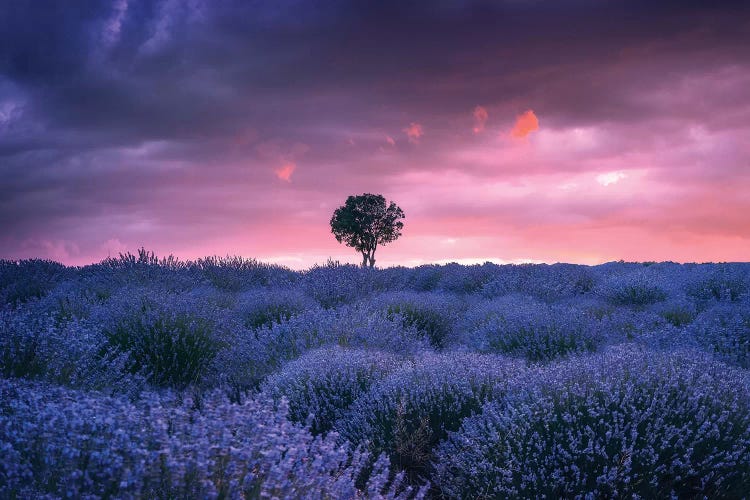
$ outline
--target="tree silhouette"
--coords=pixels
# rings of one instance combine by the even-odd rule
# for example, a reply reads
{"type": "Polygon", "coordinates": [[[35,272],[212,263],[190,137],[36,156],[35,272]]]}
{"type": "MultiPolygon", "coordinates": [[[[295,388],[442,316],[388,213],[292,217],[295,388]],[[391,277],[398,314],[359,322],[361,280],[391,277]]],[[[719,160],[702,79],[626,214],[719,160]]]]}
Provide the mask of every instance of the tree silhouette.
{"type": "Polygon", "coordinates": [[[344,205],[335,210],[330,222],[332,232],[339,243],[343,243],[363,254],[362,266],[374,267],[375,261],[375,252],[378,246],[394,241],[400,236],[403,225],[404,211],[393,202],[387,204],[384,196],[366,193],[358,196],[349,196],[344,205]]]}

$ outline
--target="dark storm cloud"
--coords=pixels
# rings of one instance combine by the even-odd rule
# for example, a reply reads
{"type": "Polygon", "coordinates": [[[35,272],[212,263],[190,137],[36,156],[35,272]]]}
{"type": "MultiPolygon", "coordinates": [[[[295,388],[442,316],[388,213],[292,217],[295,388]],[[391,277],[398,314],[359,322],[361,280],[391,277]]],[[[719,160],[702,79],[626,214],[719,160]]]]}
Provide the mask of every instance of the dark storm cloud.
{"type": "MultiPolygon", "coordinates": [[[[712,131],[744,126],[748,115],[746,86],[749,10],[744,2],[445,1],[435,2],[337,2],[151,1],[117,0],[110,2],[4,2],[0,9],[0,194],[0,253],[15,256],[22,242],[43,238],[75,239],[88,220],[150,219],[159,232],[195,224],[202,232],[244,210],[282,215],[275,171],[294,163],[291,189],[310,204],[364,185],[378,188],[403,171],[462,169],[484,175],[499,175],[471,158],[448,165],[441,160],[472,141],[476,105],[488,110],[487,130],[509,128],[518,114],[532,108],[547,127],[595,126],[605,123],[628,136],[620,142],[610,140],[606,154],[622,153],[654,136],[682,140],[673,124],[693,121],[712,131]],[[733,70],[720,92],[704,93],[718,84],[697,77],[733,70]],[[403,131],[419,124],[424,136],[410,142],[403,131]]],[[[549,155],[533,159],[508,160],[503,175],[550,171],[549,155]]],[[[111,234],[90,228],[78,238],[80,248],[92,248],[111,234]]],[[[574,172],[586,165],[574,154],[555,163],[558,170],[574,172]]],[[[732,173],[745,166],[737,155],[728,155],[732,173]]]]}
{"type": "Polygon", "coordinates": [[[3,13],[1,73],[26,90],[30,114],[42,122],[77,129],[111,130],[123,140],[186,137],[227,133],[248,122],[278,130],[323,119],[370,122],[373,110],[382,123],[388,123],[390,110],[405,110],[418,114],[433,111],[437,97],[446,112],[463,113],[477,101],[492,102],[504,94],[522,100],[530,99],[550,112],[557,112],[549,93],[566,107],[576,105],[580,114],[607,115],[645,112],[634,104],[612,98],[612,85],[626,85],[606,78],[636,77],[634,84],[654,83],[671,71],[686,70],[697,62],[717,64],[736,59],[745,48],[747,23],[740,7],[721,2],[721,8],[686,2],[555,2],[552,7],[539,2],[445,2],[429,5],[418,2],[271,2],[269,7],[258,2],[128,2],[115,31],[110,27],[117,15],[117,3],[93,2],[87,4],[9,4],[3,13]],[[602,74],[611,66],[622,67],[623,74],[602,74]]]}

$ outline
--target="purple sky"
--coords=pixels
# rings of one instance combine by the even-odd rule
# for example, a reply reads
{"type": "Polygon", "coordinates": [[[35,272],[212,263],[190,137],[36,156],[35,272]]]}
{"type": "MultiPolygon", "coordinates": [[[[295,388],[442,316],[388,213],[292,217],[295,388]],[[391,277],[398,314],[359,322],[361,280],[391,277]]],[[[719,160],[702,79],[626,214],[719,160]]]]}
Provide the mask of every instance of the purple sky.
{"type": "Polygon", "coordinates": [[[90,2],[3,2],[0,6],[0,258],[42,257],[80,265],[140,247],[183,258],[236,254],[300,268],[331,258],[357,263],[357,253],[336,243],[327,221],[349,194],[381,193],[406,211],[404,236],[377,252],[378,265],[416,265],[424,262],[525,261],[596,263],[612,260],[750,261],[750,8],[746,2],[569,1],[267,2],[98,0],[90,2]]]}

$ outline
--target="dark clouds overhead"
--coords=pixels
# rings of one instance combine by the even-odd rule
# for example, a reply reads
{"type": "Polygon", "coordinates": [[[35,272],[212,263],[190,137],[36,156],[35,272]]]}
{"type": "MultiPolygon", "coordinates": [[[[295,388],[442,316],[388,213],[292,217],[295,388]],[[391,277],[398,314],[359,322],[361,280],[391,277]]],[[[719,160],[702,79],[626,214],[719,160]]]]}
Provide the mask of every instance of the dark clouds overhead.
{"type": "MultiPolygon", "coordinates": [[[[381,191],[422,198],[419,188],[440,190],[440,179],[456,169],[482,184],[488,178],[524,184],[527,175],[547,175],[537,187],[548,194],[553,176],[641,169],[656,183],[650,191],[662,193],[665,184],[698,185],[710,190],[748,181],[747,143],[750,112],[750,10],[746,2],[443,1],[439,2],[265,2],[116,0],[111,2],[4,2],[0,8],[0,224],[0,257],[43,255],[79,262],[100,258],[104,242],[116,240],[127,246],[142,244],[178,253],[296,253],[289,242],[275,249],[265,240],[281,241],[279,224],[323,225],[315,237],[315,252],[331,252],[325,225],[328,213],[349,191],[381,191]],[[526,152],[506,138],[518,115],[532,109],[542,125],[526,152]],[[487,112],[481,133],[473,133],[477,105],[487,112]],[[263,244],[233,236],[249,231],[265,235],[263,244]],[[410,174],[434,180],[408,186],[410,174]],[[420,126],[418,141],[403,131],[420,126]]],[[[557,202],[547,206],[549,221],[576,204],[557,202]]],[[[444,212],[437,206],[425,210],[425,238],[434,232],[427,220],[444,212]]],[[[486,210],[515,211],[506,197],[499,206],[490,195],[486,210]]],[[[747,250],[747,226],[733,228],[747,250]]],[[[488,247],[486,253],[502,258],[503,249],[488,247]]],[[[736,194],[735,208],[750,202],[736,194]]],[[[544,204],[533,209],[544,218],[544,204]]]]}

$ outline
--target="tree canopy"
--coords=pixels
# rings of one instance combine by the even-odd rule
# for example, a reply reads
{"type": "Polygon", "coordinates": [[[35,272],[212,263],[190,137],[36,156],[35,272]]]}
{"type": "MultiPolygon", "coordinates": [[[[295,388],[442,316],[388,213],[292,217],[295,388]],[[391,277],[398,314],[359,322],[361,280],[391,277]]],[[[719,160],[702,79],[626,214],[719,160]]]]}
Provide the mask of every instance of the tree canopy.
{"type": "Polygon", "coordinates": [[[379,245],[384,245],[395,240],[402,235],[404,211],[393,202],[387,204],[385,198],[381,195],[366,193],[358,196],[349,196],[344,205],[335,210],[330,222],[332,232],[339,243],[343,243],[361,253],[363,257],[362,266],[374,267],[375,261],[375,251],[379,245]]]}

